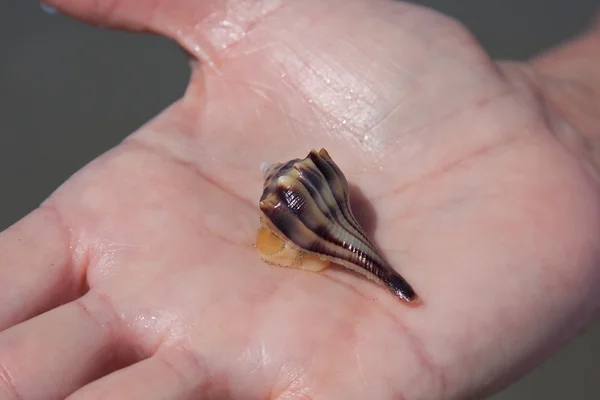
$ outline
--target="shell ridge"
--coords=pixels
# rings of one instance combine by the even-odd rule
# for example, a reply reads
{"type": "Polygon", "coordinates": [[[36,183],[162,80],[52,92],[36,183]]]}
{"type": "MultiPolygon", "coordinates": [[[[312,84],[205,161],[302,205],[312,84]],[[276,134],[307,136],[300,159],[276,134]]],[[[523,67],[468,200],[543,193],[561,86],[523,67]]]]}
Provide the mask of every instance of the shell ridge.
{"type": "Polygon", "coordinates": [[[303,185],[298,180],[292,180],[287,188],[279,185],[273,193],[279,203],[285,203],[287,207],[267,207],[265,213],[279,231],[290,241],[303,250],[317,254],[344,260],[353,264],[379,277],[379,273],[383,272],[390,273],[390,267],[386,264],[381,263],[381,258],[368,246],[358,246],[350,241],[342,239],[346,236],[352,238],[352,235],[334,223],[323,224],[324,221],[330,222],[314,204],[307,203],[314,200],[303,185]],[[301,210],[297,208],[296,198],[306,199],[301,210]]]}
{"type": "MultiPolygon", "coordinates": [[[[338,222],[342,221],[352,229],[345,229],[352,232],[358,238],[367,246],[371,247],[372,251],[377,252],[377,250],[373,243],[370,241],[363,229],[357,221],[349,208],[349,203],[347,199],[343,198],[341,204],[339,199],[337,198],[334,190],[327,185],[323,190],[330,196],[333,201],[335,208],[340,211],[341,216],[337,218],[338,222]]],[[[312,165],[314,165],[314,169],[313,173],[318,173],[326,182],[330,182],[331,177],[328,177],[329,171],[323,170],[322,166],[320,167],[319,162],[312,159],[310,159],[312,165]]],[[[332,177],[337,180],[337,183],[343,190],[347,190],[347,184],[344,186],[339,177],[332,177]]],[[[324,199],[326,204],[333,202],[324,199]]]]}
{"type": "Polygon", "coordinates": [[[309,157],[327,181],[338,181],[334,184],[339,187],[338,190],[332,190],[332,194],[339,208],[348,222],[361,234],[371,251],[380,266],[391,276],[396,276],[402,279],[399,273],[391,267],[374,244],[368,237],[361,226],[356,219],[351,210],[348,192],[348,183],[342,171],[323,148],[319,153],[311,152],[309,157]]]}
{"type": "Polygon", "coordinates": [[[382,268],[394,271],[376,248],[366,237],[363,230],[356,229],[345,217],[328,185],[316,187],[317,179],[326,180],[325,176],[316,167],[312,160],[305,160],[304,168],[296,166],[295,171],[298,181],[304,186],[315,202],[324,216],[329,218],[333,225],[337,226],[338,232],[330,232],[330,238],[342,239],[345,235],[349,240],[336,241],[338,245],[352,251],[353,257],[348,260],[368,269],[374,269],[367,265],[361,260],[360,255],[370,260],[382,268]],[[334,206],[339,215],[333,215],[332,210],[334,206]],[[311,179],[307,174],[312,174],[316,175],[315,179],[311,179]],[[331,198],[329,199],[323,198],[323,193],[331,198]],[[351,248],[359,250],[361,255],[351,249],[351,248]]]}
{"type": "Polygon", "coordinates": [[[351,211],[349,195],[349,188],[347,180],[344,174],[331,158],[327,152],[322,149],[324,154],[320,155],[330,169],[333,171],[332,176],[333,178],[338,180],[343,189],[336,199],[340,208],[344,213],[346,218],[354,225],[356,229],[361,231],[366,240],[374,247],[374,245],[364,231],[364,230],[351,211]]]}
{"type": "Polygon", "coordinates": [[[326,180],[322,173],[317,169],[315,164],[311,162],[314,168],[308,164],[304,170],[301,169],[297,170],[299,182],[303,184],[315,201],[321,211],[332,223],[336,223],[344,228],[348,233],[365,247],[369,247],[372,252],[377,253],[376,249],[366,236],[363,230],[359,230],[347,220],[343,212],[340,208],[330,188],[326,185],[317,187],[313,181],[316,179],[321,179],[326,180]],[[311,179],[310,174],[315,175],[314,179],[311,179]],[[325,195],[331,199],[325,198],[325,195]]]}
{"type": "Polygon", "coordinates": [[[314,154],[312,160],[328,182],[333,181],[333,185],[336,190],[332,190],[333,196],[338,206],[350,224],[361,234],[365,241],[375,247],[364,231],[362,227],[358,222],[352,212],[350,207],[348,191],[349,187],[345,176],[339,168],[329,156],[327,152],[322,149],[323,154],[314,154]]]}
{"type": "Polygon", "coordinates": [[[280,234],[300,249],[317,256],[324,256],[329,260],[359,272],[372,279],[374,277],[383,281],[384,277],[377,273],[379,264],[367,255],[365,262],[351,261],[355,255],[351,250],[333,241],[328,237],[318,235],[306,225],[291,211],[285,207],[280,207],[278,212],[274,213],[265,214],[280,234]],[[289,234],[296,231],[296,235],[289,234]],[[288,229],[281,229],[288,226],[288,229]],[[280,222],[285,219],[285,223],[280,222]]]}

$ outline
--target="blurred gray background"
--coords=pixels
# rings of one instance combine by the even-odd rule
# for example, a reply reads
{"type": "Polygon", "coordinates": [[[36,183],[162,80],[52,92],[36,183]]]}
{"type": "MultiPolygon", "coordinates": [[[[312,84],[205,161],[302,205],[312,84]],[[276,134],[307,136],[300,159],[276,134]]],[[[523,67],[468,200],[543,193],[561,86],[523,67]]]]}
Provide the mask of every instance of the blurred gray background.
{"type": "MultiPolygon", "coordinates": [[[[188,67],[183,53],[171,42],[159,37],[100,30],[59,15],[51,16],[42,12],[37,1],[25,0],[0,0],[0,231],[7,227],[32,210],[60,184],[83,165],[111,147],[181,95],[188,77],[188,67]]],[[[578,33],[588,24],[600,0],[433,0],[412,2],[432,7],[457,18],[467,24],[494,58],[525,59],[578,33]]],[[[492,400],[525,399],[600,399],[600,323],[524,379],[498,395],[492,400]]]]}

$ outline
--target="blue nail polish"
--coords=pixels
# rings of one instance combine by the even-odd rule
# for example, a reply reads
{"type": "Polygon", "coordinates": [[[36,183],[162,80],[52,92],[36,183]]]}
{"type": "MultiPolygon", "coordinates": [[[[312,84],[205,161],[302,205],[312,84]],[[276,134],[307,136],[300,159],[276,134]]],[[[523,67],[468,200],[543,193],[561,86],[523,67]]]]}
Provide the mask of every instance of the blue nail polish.
{"type": "Polygon", "coordinates": [[[58,13],[58,11],[54,8],[45,4],[46,3],[40,2],[40,6],[42,10],[46,13],[50,15],[54,15],[58,13]]]}

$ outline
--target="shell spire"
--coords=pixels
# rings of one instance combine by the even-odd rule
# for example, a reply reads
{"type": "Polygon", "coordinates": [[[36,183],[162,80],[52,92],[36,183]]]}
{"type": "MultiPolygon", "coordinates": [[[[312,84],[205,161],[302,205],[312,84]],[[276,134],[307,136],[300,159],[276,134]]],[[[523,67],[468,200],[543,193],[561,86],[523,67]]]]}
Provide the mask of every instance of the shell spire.
{"type": "Polygon", "coordinates": [[[260,203],[262,228],[258,232],[257,247],[262,259],[269,263],[319,272],[331,262],[346,267],[364,275],[389,289],[394,295],[408,302],[416,302],[418,298],[415,292],[405,279],[390,266],[373,244],[355,218],[350,207],[347,181],[343,173],[333,161],[325,149],[319,151],[311,150],[306,158],[270,165],[262,163],[261,168],[265,177],[265,181],[260,203]]]}

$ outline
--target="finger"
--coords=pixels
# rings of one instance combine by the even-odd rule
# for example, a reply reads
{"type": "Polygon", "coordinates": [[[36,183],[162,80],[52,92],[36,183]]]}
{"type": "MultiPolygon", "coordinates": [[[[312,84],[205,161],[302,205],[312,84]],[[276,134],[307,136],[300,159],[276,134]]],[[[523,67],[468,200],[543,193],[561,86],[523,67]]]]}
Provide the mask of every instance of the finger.
{"type": "Polygon", "coordinates": [[[176,41],[191,54],[210,65],[214,65],[217,56],[245,37],[247,33],[256,26],[259,20],[270,14],[285,2],[276,0],[256,0],[252,1],[242,0],[195,1],[191,0],[158,1],[153,0],[43,0],[44,4],[72,16],[94,24],[113,28],[137,31],[149,31],[161,34],[176,41]]]}
{"type": "Polygon", "coordinates": [[[203,391],[208,385],[206,369],[199,359],[187,351],[179,349],[170,349],[161,352],[147,359],[95,381],[70,396],[67,400],[122,399],[188,399],[205,399],[203,391]]]}
{"type": "Polygon", "coordinates": [[[0,234],[0,316],[0,332],[6,328],[73,299],[81,293],[82,281],[73,272],[69,248],[69,233],[67,227],[61,226],[60,219],[55,212],[47,208],[39,208],[0,234]]]}
{"type": "Polygon", "coordinates": [[[591,26],[591,30],[598,31],[600,30],[600,7],[596,12],[593,19],[592,20],[591,26]]]}
{"type": "Polygon", "coordinates": [[[156,5],[156,1],[143,0],[139,1],[135,0],[103,0],[99,1],[95,0],[42,0],[41,3],[45,6],[76,18],[98,25],[120,29],[137,31],[144,30],[152,30],[151,22],[153,9],[156,5]]]}
{"type": "Polygon", "coordinates": [[[598,123],[600,112],[600,76],[597,72],[600,61],[600,25],[597,21],[585,32],[569,41],[536,57],[532,61],[532,65],[536,71],[540,72],[536,82],[552,107],[565,117],[579,131],[594,139],[594,143],[585,143],[594,157],[596,163],[600,162],[598,154],[597,141],[600,136],[600,128],[598,123]]]}
{"type": "Polygon", "coordinates": [[[119,323],[117,318],[104,297],[90,293],[81,299],[67,304],[6,330],[0,334],[0,393],[9,393],[8,398],[23,399],[62,399],[77,389],[126,361],[127,357],[117,353],[119,323]]]}

